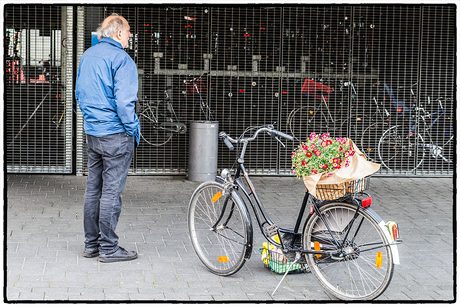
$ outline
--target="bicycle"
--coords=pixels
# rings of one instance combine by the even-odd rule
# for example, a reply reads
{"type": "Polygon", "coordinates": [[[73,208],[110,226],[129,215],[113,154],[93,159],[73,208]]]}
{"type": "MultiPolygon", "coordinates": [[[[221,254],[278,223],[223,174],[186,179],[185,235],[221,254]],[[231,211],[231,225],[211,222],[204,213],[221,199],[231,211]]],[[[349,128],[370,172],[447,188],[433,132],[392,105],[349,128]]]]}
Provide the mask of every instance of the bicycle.
{"type": "MultiPolygon", "coordinates": [[[[382,91],[389,96],[389,103],[385,96],[377,101],[375,94],[371,99],[376,110],[370,115],[369,126],[365,128],[362,132],[360,140],[360,147],[368,160],[372,162],[379,162],[380,159],[378,153],[378,144],[381,136],[391,125],[392,114],[388,107],[392,106],[399,113],[406,111],[407,112],[404,102],[396,100],[390,85],[386,84],[385,83],[382,91]]],[[[380,86],[380,82],[372,83],[372,87],[376,88],[380,86]]],[[[411,94],[415,97],[413,90],[413,89],[416,84],[410,86],[411,94]]],[[[359,136],[359,133],[355,134],[359,136]]]]}
{"type": "MultiPolygon", "coordinates": [[[[214,119],[212,112],[208,104],[204,100],[201,95],[202,89],[202,79],[203,75],[201,75],[201,76],[193,78],[189,80],[185,80],[182,82],[188,86],[189,86],[191,93],[197,93],[199,97],[200,101],[200,106],[201,110],[205,116],[206,121],[213,121],[214,119]],[[200,87],[197,85],[200,84],[200,87]]],[[[184,94],[188,93],[184,90],[184,94]]]]}
{"type": "Polygon", "coordinates": [[[169,88],[164,91],[165,95],[165,101],[159,101],[143,100],[138,103],[138,108],[139,112],[138,115],[141,127],[141,138],[147,143],[153,146],[160,146],[164,145],[171,140],[174,134],[185,134],[187,130],[186,124],[180,122],[174,110],[172,102],[168,92],[169,88]]]}
{"type": "MultiPolygon", "coordinates": [[[[347,111],[341,116],[342,109],[337,112],[331,112],[328,102],[329,95],[334,90],[328,86],[322,84],[308,79],[306,79],[302,88],[302,93],[306,93],[310,95],[315,95],[315,98],[320,100],[321,104],[308,105],[293,109],[288,116],[287,122],[291,133],[297,141],[301,141],[306,138],[301,137],[303,131],[309,131],[332,132],[339,131],[348,135],[360,136],[361,148],[365,148],[365,154],[369,161],[377,161],[377,150],[372,151],[373,148],[377,148],[378,140],[373,145],[373,137],[376,131],[380,131],[380,136],[389,126],[389,120],[390,114],[383,104],[380,107],[374,95],[372,99],[373,103],[369,106],[365,101],[361,107],[369,107],[369,113],[365,113],[361,111],[354,112],[353,108],[359,104],[351,103],[351,111],[347,111]],[[370,110],[374,106],[376,110],[370,110]]],[[[359,97],[355,84],[350,82],[341,82],[339,91],[350,91],[351,99],[355,100],[359,97]]],[[[379,84],[378,82],[372,85],[373,87],[379,84]]],[[[344,103],[340,102],[341,106],[344,103]]]]}
{"type": "MultiPolygon", "coordinates": [[[[435,100],[439,103],[439,109],[432,113],[427,112],[421,103],[419,108],[414,106],[408,127],[405,125],[397,125],[393,126],[384,132],[379,141],[378,146],[379,157],[382,163],[387,169],[392,170],[408,167],[407,172],[413,172],[423,163],[427,150],[434,159],[440,158],[447,163],[453,163],[452,156],[446,156],[444,152],[447,146],[451,144],[454,138],[454,131],[453,126],[448,125],[443,138],[447,138],[447,141],[443,141],[441,145],[435,144],[431,131],[434,126],[445,115],[442,102],[451,99],[439,98],[435,100]]],[[[452,155],[452,150],[447,149],[447,155],[452,155]]],[[[428,97],[428,104],[431,104],[430,97],[428,97]]]]}
{"type": "Polygon", "coordinates": [[[367,300],[374,299],[383,293],[389,284],[394,270],[394,264],[399,264],[399,256],[397,246],[401,242],[397,234],[397,227],[389,229],[379,215],[369,207],[372,202],[370,195],[362,191],[367,187],[369,179],[353,182],[341,192],[356,188],[356,193],[346,193],[337,199],[323,201],[313,197],[306,191],[295,225],[292,230],[279,227],[269,217],[254,187],[244,166],[244,157],[247,145],[265,131],[283,145],[278,136],[293,141],[293,137],[278,131],[271,125],[247,128],[239,138],[233,138],[222,131],[219,136],[230,150],[234,149],[233,143],[237,145],[237,165],[233,178],[229,169],[224,169],[215,181],[204,182],[194,192],[189,203],[188,224],[192,244],[199,259],[212,273],[223,276],[228,276],[237,273],[251,256],[253,248],[253,230],[252,221],[245,199],[249,202],[261,232],[269,243],[281,249],[286,257],[292,262],[273,293],[274,294],[292,266],[297,263],[310,270],[320,284],[330,293],[340,299],[347,300],[367,300]],[[308,206],[310,209],[301,233],[299,231],[301,222],[308,206]],[[252,136],[244,137],[245,133],[256,129],[252,136]],[[279,243],[275,238],[278,234],[279,243]],[[358,193],[358,186],[362,187],[358,193]]]}
{"type": "Polygon", "coordinates": [[[319,99],[322,102],[318,103],[308,103],[308,104],[292,110],[288,115],[287,122],[292,136],[298,141],[302,141],[306,138],[304,137],[302,131],[311,131],[328,132],[332,130],[334,126],[342,127],[344,122],[342,119],[336,119],[331,113],[328,103],[330,94],[334,91],[333,88],[310,79],[306,78],[301,89],[302,94],[304,94],[313,97],[314,102],[319,99]],[[318,128],[319,125],[322,128],[318,128]]]}

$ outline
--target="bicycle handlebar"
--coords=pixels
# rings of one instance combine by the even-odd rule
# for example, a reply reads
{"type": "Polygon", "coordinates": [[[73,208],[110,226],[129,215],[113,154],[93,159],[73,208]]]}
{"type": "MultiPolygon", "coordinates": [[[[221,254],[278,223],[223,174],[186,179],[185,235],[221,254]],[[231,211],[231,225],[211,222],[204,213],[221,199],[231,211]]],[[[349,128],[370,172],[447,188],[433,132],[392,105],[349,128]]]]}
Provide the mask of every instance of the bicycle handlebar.
{"type": "Polygon", "coordinates": [[[230,150],[234,150],[234,145],[233,147],[232,143],[247,143],[251,141],[255,140],[259,133],[263,132],[265,131],[269,133],[271,137],[279,136],[287,139],[291,141],[295,138],[289,135],[274,129],[273,125],[268,125],[258,129],[251,137],[245,138],[240,137],[235,139],[235,138],[230,137],[227,133],[223,132],[219,132],[219,137],[223,139],[224,142],[230,150]]]}
{"type": "Polygon", "coordinates": [[[202,78],[204,74],[203,75],[196,77],[195,77],[192,79],[187,80],[183,80],[184,84],[187,84],[196,82],[201,79],[202,79],[202,78]]]}

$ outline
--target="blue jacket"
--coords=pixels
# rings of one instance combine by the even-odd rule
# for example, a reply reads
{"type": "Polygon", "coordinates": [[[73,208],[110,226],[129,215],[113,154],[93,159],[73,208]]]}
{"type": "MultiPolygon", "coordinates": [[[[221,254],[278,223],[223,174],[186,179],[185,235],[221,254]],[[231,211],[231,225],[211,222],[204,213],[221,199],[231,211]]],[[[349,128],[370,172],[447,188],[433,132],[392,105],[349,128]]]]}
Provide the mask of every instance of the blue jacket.
{"type": "Polygon", "coordinates": [[[135,112],[135,104],[137,100],[138,86],[138,74],[136,66],[133,60],[124,50],[121,44],[110,38],[103,37],[98,44],[86,50],[81,58],[77,75],[75,95],[84,118],[84,129],[87,134],[98,137],[124,132],[136,138],[137,145],[139,145],[140,135],[140,127],[139,120],[135,112]]]}

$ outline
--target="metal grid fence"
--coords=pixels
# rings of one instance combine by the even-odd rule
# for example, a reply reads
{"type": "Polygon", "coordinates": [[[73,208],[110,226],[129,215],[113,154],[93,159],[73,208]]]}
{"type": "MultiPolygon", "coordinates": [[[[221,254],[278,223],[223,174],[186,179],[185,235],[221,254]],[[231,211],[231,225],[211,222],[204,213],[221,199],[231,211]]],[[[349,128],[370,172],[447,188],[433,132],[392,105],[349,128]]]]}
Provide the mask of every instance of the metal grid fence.
{"type": "MultiPolygon", "coordinates": [[[[189,127],[191,121],[213,118],[219,122],[219,130],[235,136],[249,126],[274,123],[277,129],[293,135],[296,139],[284,148],[269,138],[261,138],[249,148],[245,158],[250,173],[281,175],[290,174],[290,152],[312,132],[352,138],[369,159],[382,163],[381,174],[421,174],[452,175],[454,168],[454,91],[455,85],[456,7],[452,5],[377,5],[233,6],[165,6],[92,6],[76,7],[77,38],[76,61],[92,43],[91,34],[105,17],[114,12],[124,16],[130,24],[133,37],[127,50],[137,64],[140,84],[137,111],[142,122],[147,110],[154,110],[157,119],[155,124],[164,127],[189,127]],[[210,113],[200,111],[202,102],[209,104],[210,113]],[[201,76],[196,85],[183,82],[201,76]]],[[[144,137],[136,151],[131,168],[131,173],[186,174],[188,161],[188,131],[166,133],[144,121],[142,129],[144,137]]],[[[77,132],[76,172],[86,173],[86,160],[82,117],[77,107],[76,127],[65,126],[77,132]]],[[[37,148],[30,135],[23,134],[21,160],[17,163],[18,152],[8,151],[8,165],[27,165],[32,156],[32,148],[37,148]]],[[[24,98],[15,94],[18,84],[13,82],[13,89],[7,89],[7,110],[22,109],[25,119],[37,104],[30,106],[24,98]]],[[[234,161],[234,154],[219,143],[218,168],[230,167],[234,161]]],[[[24,28],[32,29],[36,26],[15,23],[10,27],[19,32],[24,28]]],[[[16,125],[14,129],[8,129],[7,141],[11,142],[18,130],[16,125]]],[[[15,11],[16,20],[21,16],[20,9],[7,6],[6,12],[15,11]]],[[[22,123],[17,114],[9,112],[14,123],[22,123]]],[[[55,147],[52,151],[66,157],[70,154],[55,147]]],[[[35,126],[45,126],[38,120],[33,119],[35,126]]],[[[33,166],[45,165],[45,161],[37,161],[33,166]]],[[[40,7],[34,7],[35,14],[40,14],[40,7]]],[[[38,101],[42,93],[35,92],[38,101]]],[[[71,107],[71,102],[66,98],[66,105],[71,107]]],[[[11,166],[10,171],[21,171],[11,166]]],[[[10,25],[7,13],[7,29],[10,25]]]]}

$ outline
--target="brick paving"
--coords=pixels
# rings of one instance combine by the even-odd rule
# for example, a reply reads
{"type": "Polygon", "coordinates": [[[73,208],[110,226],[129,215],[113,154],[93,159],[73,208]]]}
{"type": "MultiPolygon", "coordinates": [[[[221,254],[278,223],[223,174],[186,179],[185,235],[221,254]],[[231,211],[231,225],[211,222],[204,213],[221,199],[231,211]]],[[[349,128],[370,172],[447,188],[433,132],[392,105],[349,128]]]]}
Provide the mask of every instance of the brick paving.
{"type": "MultiPolygon", "coordinates": [[[[281,278],[263,267],[258,250],[254,249],[252,257],[238,273],[229,277],[219,277],[207,271],[195,254],[188,235],[187,222],[188,200],[199,183],[179,176],[129,176],[123,198],[123,209],[117,229],[121,246],[138,252],[139,256],[135,261],[116,263],[99,263],[96,258],[87,259],[82,256],[84,246],[83,221],[83,201],[86,176],[7,174],[5,186],[7,190],[5,239],[6,245],[5,300],[9,302],[40,301],[165,301],[174,302],[203,301],[248,302],[331,301],[337,300],[325,292],[310,273],[289,274],[274,296],[272,293],[281,278]]],[[[398,221],[403,242],[399,247],[401,264],[395,267],[395,273],[390,285],[378,301],[452,301],[456,299],[454,256],[454,187],[452,178],[401,178],[373,177],[369,192],[373,197],[373,209],[385,220],[398,221]]],[[[287,228],[294,223],[303,195],[303,182],[291,177],[253,177],[254,184],[272,219],[279,225],[287,228]]],[[[260,247],[264,240],[255,226],[255,247],[260,247]]]]}

